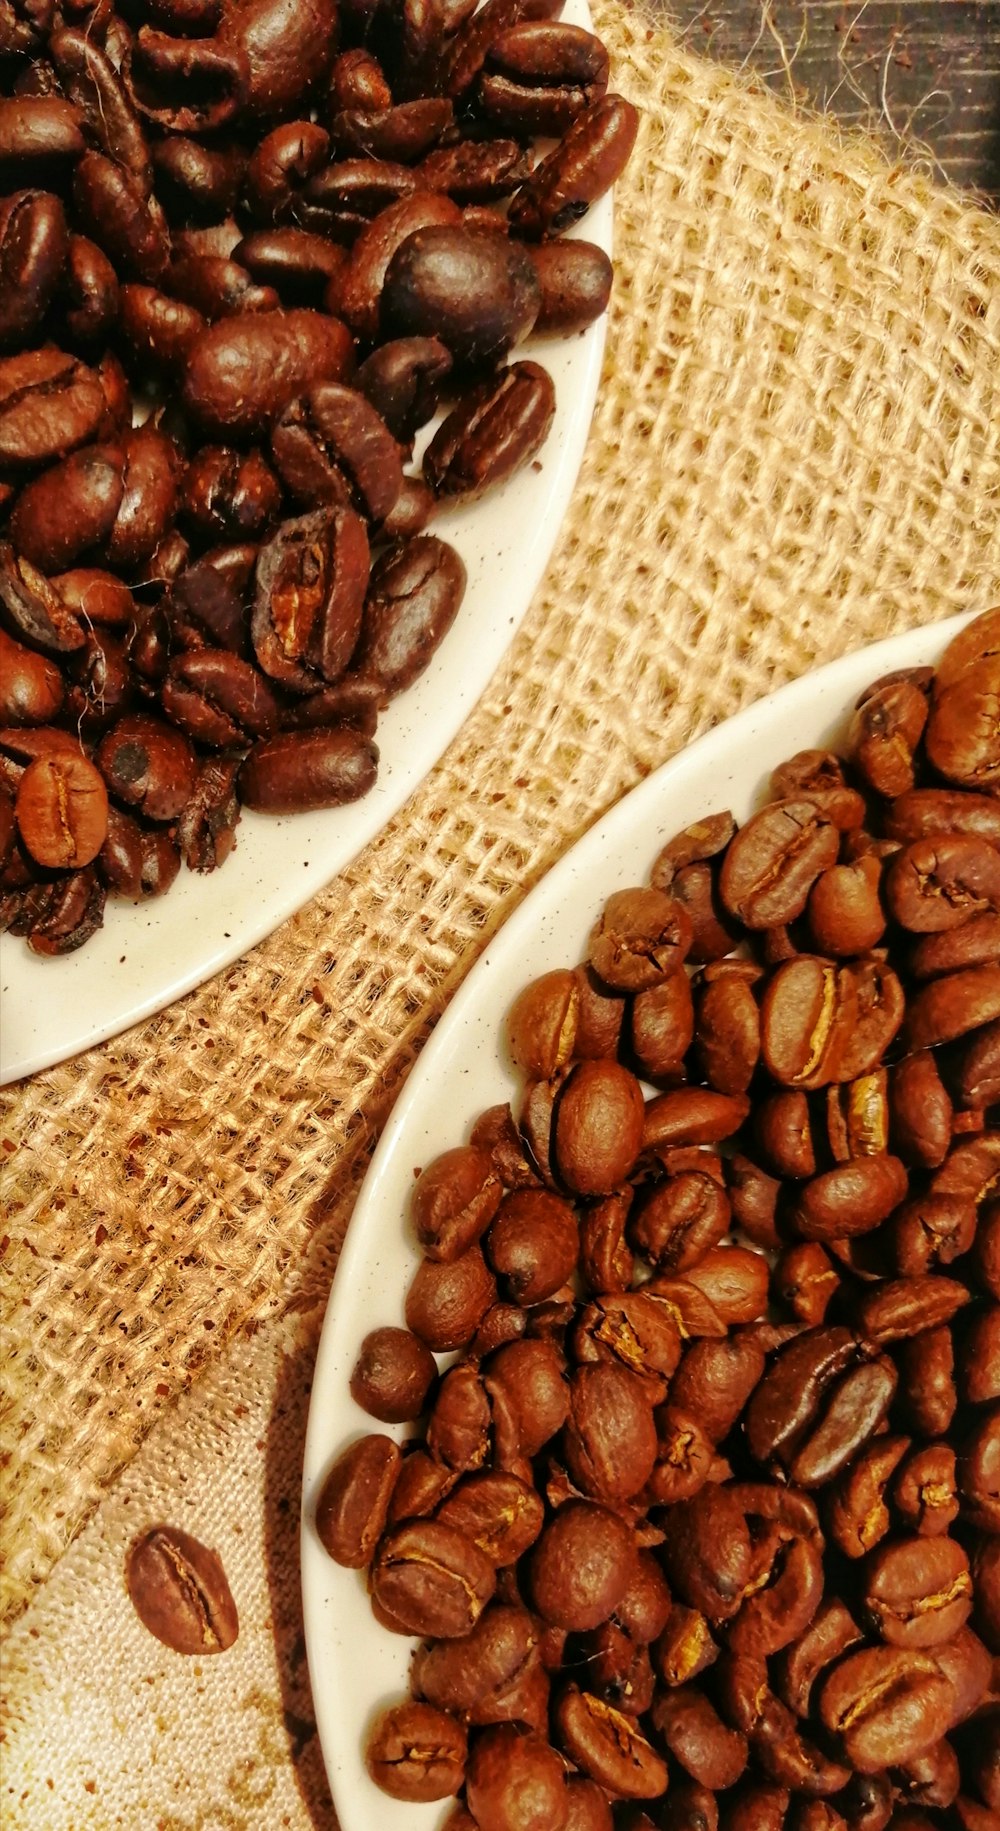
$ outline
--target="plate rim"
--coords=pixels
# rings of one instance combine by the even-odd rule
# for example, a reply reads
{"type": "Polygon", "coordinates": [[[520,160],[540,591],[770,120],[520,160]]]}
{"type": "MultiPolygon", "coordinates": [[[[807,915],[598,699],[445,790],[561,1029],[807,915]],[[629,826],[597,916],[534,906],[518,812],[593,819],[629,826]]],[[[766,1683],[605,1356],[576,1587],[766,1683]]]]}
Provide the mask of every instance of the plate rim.
{"type": "MultiPolygon", "coordinates": [[[[870,680],[892,670],[879,664],[888,658],[895,665],[915,665],[899,652],[931,648],[938,656],[954,635],[980,613],[974,610],[926,623],[854,648],[764,694],[675,752],[616,800],[560,854],[501,925],[445,1007],[413,1065],[385,1123],[356,1198],[327,1299],[312,1375],[308,1418],[303,1451],[299,1548],[304,1633],[318,1738],[334,1807],[344,1831],[354,1831],[351,1800],[343,1795],[336,1755],[335,1710],[318,1686],[323,1599],[316,1591],[325,1573],[328,1584],[359,1575],[334,1565],[317,1541],[314,1522],[315,1499],[321,1480],[343,1443],[324,1429],[320,1400],[334,1362],[358,1267],[371,1251],[366,1216],[377,1213],[383,1185],[395,1167],[397,1151],[404,1149],[412,1112],[454,1034],[460,1033],[467,1010],[478,1005],[499,953],[515,949],[522,935],[535,925],[546,901],[559,901],[563,887],[595,861],[617,825],[641,821],[647,804],[657,805],[675,777],[697,769],[721,741],[729,742],[818,689],[840,694],[839,719],[846,715],[848,688],[838,689],[858,672],[863,658],[870,680]]],[[[371,1419],[368,1429],[395,1431],[371,1419]]],[[[405,1222],[398,1221],[403,1244],[405,1222]]]]}

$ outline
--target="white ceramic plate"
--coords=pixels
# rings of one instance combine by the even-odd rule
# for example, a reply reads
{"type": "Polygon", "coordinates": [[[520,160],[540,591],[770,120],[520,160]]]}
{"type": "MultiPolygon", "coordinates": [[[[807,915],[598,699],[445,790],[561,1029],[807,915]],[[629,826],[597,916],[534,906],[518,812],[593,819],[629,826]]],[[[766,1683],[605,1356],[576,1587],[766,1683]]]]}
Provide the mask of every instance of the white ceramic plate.
{"type": "Polygon", "coordinates": [[[463,1140],[483,1109],[512,1097],[518,1086],[502,1044],[505,1013],[518,990],[536,975],[583,958],[590,929],[609,893],[645,881],[661,843],[696,818],[729,807],[741,821],[749,815],[775,765],[801,748],[834,744],[859,693],[874,679],[899,667],[932,664],[967,617],[960,617],[872,645],[778,690],[705,736],[647,778],[580,840],[531,892],[481,957],[434,1030],[393,1109],[360,1193],[333,1286],[315,1370],[304,1461],[302,1575],[308,1659],[320,1738],[341,1831],[430,1831],[446,1816],[446,1805],[402,1805],[377,1790],[362,1763],[367,1726],[378,1710],[405,1693],[412,1641],[381,1629],[370,1613],[363,1573],[341,1569],[324,1552],[313,1526],[316,1499],[328,1468],[351,1440],[371,1430],[405,1435],[371,1419],[351,1399],[347,1383],[363,1337],[374,1326],[402,1324],[405,1293],[421,1257],[406,1225],[415,1169],[463,1140]]]}
{"type": "MultiPolygon", "coordinates": [[[[528,340],[516,353],[542,362],[556,385],[557,413],[536,470],[530,466],[476,504],[441,514],[431,525],[459,550],[468,570],[468,587],[458,617],[427,670],[379,719],[380,774],[371,793],[350,806],[292,818],[243,814],[234,851],[221,869],[206,876],[184,870],[164,898],[136,906],[108,900],[104,928],[78,952],[55,960],[34,956],[22,939],[0,935],[0,1085],[35,1072],[116,1034],[164,1007],[246,953],[339,873],[393,816],[442,754],[485,689],[530,604],[547,565],[579,471],[597,393],[605,338],[604,318],[575,338],[528,340]]],[[[588,213],[578,232],[611,251],[612,205],[607,196],[588,213]]],[[[573,0],[564,17],[585,26],[590,16],[582,0],[573,0]]]]}

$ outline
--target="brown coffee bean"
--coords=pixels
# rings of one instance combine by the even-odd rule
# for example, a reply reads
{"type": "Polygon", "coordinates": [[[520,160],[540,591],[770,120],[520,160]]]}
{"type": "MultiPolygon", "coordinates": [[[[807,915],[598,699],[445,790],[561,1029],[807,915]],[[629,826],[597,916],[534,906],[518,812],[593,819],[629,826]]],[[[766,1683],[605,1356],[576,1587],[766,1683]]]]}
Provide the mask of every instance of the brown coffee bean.
{"type": "Polygon", "coordinates": [[[921,739],[928,715],[928,697],[912,679],[896,678],[885,682],[877,682],[862,695],[850,726],[848,744],[851,759],[870,787],[888,798],[903,794],[915,786],[914,754],[921,739]]]}
{"type": "Polygon", "coordinates": [[[628,1237],[637,1252],[658,1271],[685,1272],[699,1261],[703,1254],[721,1241],[731,1225],[731,1209],[725,1193],[710,1175],[691,1171],[647,1185],[640,1193],[629,1217],[628,1237]]]}
{"type": "Polygon", "coordinates": [[[967,1557],[961,1546],[947,1536],[902,1538],[873,1552],[866,1567],[863,1612],[870,1626],[889,1644],[906,1647],[932,1647],[952,1638],[967,1621],[972,1605],[972,1583],[967,1557]]]}
{"type": "Polygon", "coordinates": [[[584,109],[602,98],[607,88],[609,65],[608,54],[600,41],[580,28],[560,22],[539,20],[522,22],[500,33],[489,46],[477,93],[480,109],[504,129],[523,136],[537,134],[555,136],[564,132],[584,109]]]}
{"type": "Polygon", "coordinates": [[[440,1639],[459,1638],[470,1631],[493,1594],[497,1582],[493,1565],[482,1550],[452,1526],[429,1520],[414,1520],[391,1527],[381,1539],[370,1569],[370,1584],[374,1599],[406,1632],[440,1639]]]}
{"type": "Polygon", "coordinates": [[[804,908],[810,891],[819,874],[837,862],[838,830],[823,817],[813,802],[790,800],[770,803],[741,828],[730,843],[723,862],[720,889],[724,905],[753,930],[792,921],[804,908]]]}
{"type": "Polygon", "coordinates": [[[131,1544],[126,1558],[125,1577],[129,1597],[143,1625],[169,1648],[178,1653],[198,1656],[223,1652],[233,1645],[239,1635],[237,1611],[221,1560],[215,1552],[184,1531],[166,1524],[151,1528],[131,1544]]]}
{"type": "Polygon", "coordinates": [[[434,1801],[456,1794],[462,1785],[466,1754],[466,1734],[453,1716],[426,1703],[407,1701],[382,1712],[369,1733],[364,1757],[370,1776],[384,1792],[409,1803],[434,1801]]]}
{"type": "Polygon", "coordinates": [[[458,223],[419,226],[416,222],[384,266],[379,311],[382,332],[389,337],[438,336],[459,363],[497,361],[532,329],[540,304],[540,288],[531,260],[517,244],[502,237],[477,235],[458,223]]]}
{"type": "Polygon", "coordinates": [[[862,1641],[862,1633],[844,1603],[838,1599],[823,1600],[803,1634],[781,1652],[774,1666],[776,1688],[784,1703],[801,1719],[809,1716],[814,1688],[821,1673],[862,1641]]]}
{"type": "Polygon", "coordinates": [[[366,1411],[381,1421],[398,1423],[415,1419],[423,1411],[437,1374],[434,1358],[427,1346],[408,1330],[392,1327],[380,1327],[368,1333],[363,1340],[350,1379],[351,1396],[366,1411]]]}
{"type": "Polygon", "coordinates": [[[829,1256],[818,1242],[806,1241],[783,1249],[775,1264],[772,1275],[774,1292],[794,1317],[810,1327],[816,1327],[823,1322],[828,1306],[840,1287],[841,1278],[829,1256]]]}
{"type": "Polygon", "coordinates": [[[889,1071],[889,1099],[893,1147],[904,1161],[928,1168],[936,1168],[946,1156],[952,1133],[952,1104],[942,1081],[935,1058],[929,1050],[921,1050],[906,1057],[889,1071]]]}
{"type": "Polygon", "coordinates": [[[694,1030],[694,1007],[689,976],[681,966],[655,984],[635,994],[630,1004],[630,1028],[632,1049],[639,1067],[645,1075],[657,1080],[677,1080],[683,1077],[683,1059],[690,1045],[694,1030]]]}
{"type": "Polygon", "coordinates": [[[958,927],[971,916],[988,912],[996,913],[1000,904],[1000,852],[982,838],[957,834],[917,840],[903,847],[891,861],[886,872],[885,892],[888,908],[897,922],[908,930],[921,933],[947,931],[958,927]]]}
{"type": "Polygon", "coordinates": [[[693,1686],[681,1686],[659,1693],[653,1704],[650,1719],[676,1761],[698,1782],[714,1790],[723,1790],[734,1784],[746,1768],[748,1753],[746,1738],[739,1731],[727,1728],[706,1696],[693,1686]]]}
{"type": "Polygon", "coordinates": [[[17,470],[47,463],[96,436],[105,412],[105,399],[98,377],[76,358],[51,348],[21,353],[0,361],[0,471],[17,470]]]}
{"type": "Polygon", "coordinates": [[[286,408],[271,435],[271,454],[288,491],[307,506],[328,502],[351,506],[371,522],[384,522],[396,503],[403,481],[401,450],[376,411],[359,391],[334,382],[310,389],[286,408]]]}
{"type": "Polygon", "coordinates": [[[796,1232],[804,1238],[825,1242],[870,1232],[890,1215],[906,1194],[909,1182],[904,1166],[898,1158],[887,1154],[853,1159],[807,1181],[798,1195],[791,1215],[796,1232]]]}
{"type": "Polygon", "coordinates": [[[579,1367],[570,1378],[570,1411],[566,1426],[565,1455],[571,1475],[585,1494],[608,1503],[629,1499],[645,1484],[657,1459],[657,1435],[651,1407],[645,1388],[635,1375],[610,1363],[579,1367]]]}
{"type": "Polygon", "coordinates": [[[971,1297],[966,1287],[954,1279],[927,1274],[919,1276],[880,1282],[866,1291],[856,1304],[859,1326],[868,1339],[881,1345],[907,1339],[920,1332],[947,1323],[971,1297]]]}
{"type": "Polygon", "coordinates": [[[579,1768],[615,1796],[624,1799],[658,1798],[666,1788],[668,1771],[663,1759],[626,1716],[592,1694],[570,1684],[556,1706],[555,1725],[561,1745],[579,1768]]]}
{"type": "Polygon", "coordinates": [[[805,1094],[798,1090],[787,1090],[767,1096],[757,1104],[754,1114],[754,1128],[755,1142],[768,1169],[782,1177],[806,1179],[816,1174],[817,1163],[809,1105],[805,1094]]]}
{"type": "Polygon", "coordinates": [[[49,41],[49,54],[58,72],[63,89],[80,111],[89,135],[103,153],[132,177],[140,190],[149,191],[151,172],[146,138],[115,63],[90,31],[68,27],[53,33],[49,41]]]}
{"type": "Polygon", "coordinates": [[[180,487],[178,507],[179,514],[193,536],[216,541],[248,539],[260,534],[278,513],[282,498],[280,485],[258,449],[245,454],[223,446],[204,446],[188,464],[180,487]]]}
{"type": "Polygon", "coordinates": [[[497,1568],[513,1565],[537,1540],[544,1523],[543,1503],[536,1491],[517,1476],[498,1469],[465,1476],[440,1504],[436,1517],[463,1533],[477,1545],[497,1568]]]}
{"type": "Polygon", "coordinates": [[[956,1477],[956,1458],[954,1449],[942,1442],[925,1445],[912,1451],[901,1464],[893,1486],[893,1500],[896,1511],[905,1524],[922,1536],[936,1536],[947,1532],[959,1511],[956,1477]]]}
{"type": "Polygon", "coordinates": [[[877,1437],[861,1451],[835,1481],[829,1498],[825,1518],[830,1535],[845,1556],[854,1559],[862,1557],[884,1538],[890,1529],[891,1519],[885,1496],[893,1474],[909,1448],[909,1438],[888,1436],[877,1437]]]}
{"type": "Polygon", "coordinates": [[[424,454],[424,475],[437,498],[473,498],[499,483],[534,457],[546,438],[555,412],[555,389],[547,371],[534,362],[519,361],[465,393],[438,428],[424,454]]]}
{"type": "Polygon", "coordinates": [[[908,1427],[923,1436],[938,1437],[949,1429],[958,1402],[954,1378],[954,1357],[951,1331],[944,1325],[924,1329],[897,1343],[895,1357],[900,1373],[900,1408],[908,1427]]]}
{"type": "Polygon", "coordinates": [[[255,436],[276,420],[287,402],[321,380],[341,380],[350,361],[351,341],[346,327],[337,320],[309,310],[237,313],[212,325],[192,343],[183,388],[184,405],[204,430],[224,440],[228,434],[255,436]]]}
{"type": "Polygon", "coordinates": [[[819,1702],[820,1715],[825,1728],[840,1739],[853,1766],[863,1773],[873,1773],[890,1764],[900,1764],[918,1757],[938,1742],[947,1725],[952,1695],[950,1685],[930,1652],[883,1646],[850,1654],[822,1684],[819,1702]]]}
{"type": "Polygon", "coordinates": [[[17,351],[30,345],[54,297],[68,253],[68,235],[64,207],[58,196],[43,190],[25,189],[11,193],[0,204],[0,350],[17,351]]]}
{"type": "Polygon", "coordinates": [[[509,215],[512,230],[532,241],[558,235],[584,216],[592,203],[610,189],[628,161],[638,129],[638,112],[623,97],[609,94],[585,108],[576,117],[553,151],[539,163],[512,202],[509,215]]]}
{"type": "Polygon", "coordinates": [[[98,771],[80,751],[33,761],[25,771],[17,790],[15,814],[21,840],[37,863],[50,868],[79,869],[95,859],[106,837],[108,813],[107,790],[98,771]]]}
{"type": "Polygon", "coordinates": [[[559,1507],[532,1550],[529,1565],[530,1592],[536,1609],[546,1620],[575,1631],[596,1627],[614,1612],[632,1576],[635,1557],[633,1534],[625,1521],[605,1507],[586,1500],[570,1501],[559,1507]]]}
{"type": "Polygon", "coordinates": [[[96,762],[112,795],[126,806],[153,820],[171,821],[180,813],[194,785],[197,761],[189,741],[170,725],[141,713],[122,717],[101,740],[96,755],[96,762]]]}
{"type": "Polygon", "coordinates": [[[325,1479],[316,1506],[316,1529],[323,1546],[335,1561],[350,1568],[362,1568],[368,1565],[385,1524],[389,1502],[401,1465],[400,1447],[386,1436],[373,1433],[358,1439],[336,1460],[325,1479]]]}
{"type": "Polygon", "coordinates": [[[527,1676],[540,1674],[539,1625],[523,1607],[494,1603],[485,1609],[470,1634],[461,1640],[433,1643],[419,1650],[413,1663],[412,1680],[415,1690],[437,1708],[450,1711],[462,1722],[479,1725],[508,1720],[519,1702],[527,1676]]]}
{"type": "Polygon", "coordinates": [[[1000,684],[1000,653],[994,651],[960,674],[942,690],[935,690],[925,736],[926,754],[935,769],[948,781],[975,790],[987,789],[1000,781],[1000,741],[996,729],[996,705],[1000,684]]]}
{"type": "Polygon", "coordinates": [[[605,1060],[580,1063],[571,1071],[559,1095],[555,1120],[555,1150],[559,1173],[571,1190],[582,1195],[608,1195],[628,1177],[642,1145],[645,1110],[641,1087],[635,1077],[617,1063],[605,1060]]]}
{"type": "Polygon", "coordinates": [[[958,1478],[961,1501],[961,1518],[978,1529],[996,1534],[1000,1531],[1000,1411],[995,1407],[984,1414],[980,1413],[962,1446],[958,1462],[958,1478]]]}
{"type": "Polygon", "coordinates": [[[452,358],[445,346],[436,336],[394,339],[381,344],[366,358],[357,371],[356,383],[402,447],[409,449],[417,431],[432,417],[438,403],[441,387],[452,368],[452,358]]]}
{"type": "Polygon", "coordinates": [[[886,920],[880,896],[881,862],[875,856],[868,856],[851,863],[833,865],[819,875],[810,891],[807,908],[810,931],[818,951],[824,955],[847,956],[861,954],[878,944],[885,932],[886,920]]]}
{"type": "Polygon", "coordinates": [[[556,1195],[543,1190],[514,1191],[503,1198],[485,1236],[485,1252],[505,1296],[525,1306],[540,1302],[553,1295],[568,1280],[576,1264],[579,1242],[576,1217],[570,1204],[556,1195]]]}
{"type": "Polygon", "coordinates": [[[439,1261],[453,1261],[478,1241],[494,1217],[501,1202],[502,1188],[488,1153],[471,1145],[456,1147],[436,1159],[421,1173],[413,1192],[413,1216],[417,1237],[428,1258],[439,1261]]]}
{"type": "Polygon", "coordinates": [[[478,1246],[474,1246],[449,1264],[438,1264],[426,1259],[415,1275],[406,1299],[406,1325],[437,1354],[463,1347],[470,1341],[482,1318],[497,1294],[495,1281],[478,1246]]]}
{"type": "Polygon", "coordinates": [[[904,844],[919,838],[940,834],[963,833],[976,834],[995,845],[1000,842],[1000,811],[993,796],[954,789],[928,788],[913,790],[895,799],[886,810],[885,829],[889,837],[904,844]]]}
{"type": "Polygon", "coordinates": [[[569,1811],[564,1780],[565,1769],[561,1758],[542,1736],[510,1723],[485,1728],[472,1742],[466,1769],[466,1793],[469,1810],[480,1831],[564,1831],[569,1811]]]}
{"type": "Polygon", "coordinates": [[[123,498],[123,454],[120,447],[111,445],[86,445],[32,479],[20,492],[10,519],[10,536],[19,553],[45,572],[58,572],[104,542],[111,532],[123,498]]]}
{"type": "Polygon", "coordinates": [[[976,1211],[973,1202],[956,1196],[929,1194],[903,1203],[893,1215],[891,1225],[896,1270],[905,1277],[916,1277],[948,1265],[966,1253],[972,1245],[976,1231],[976,1211]]]}
{"type": "Polygon", "coordinates": [[[566,1066],[574,1051],[579,1001],[578,985],[574,974],[567,969],[557,969],[533,981],[518,995],[507,1016],[506,1029],[508,1048],[514,1064],[534,1079],[549,1079],[566,1066]]]}
{"type": "Polygon", "coordinates": [[[395,543],[379,555],[372,568],[353,665],[368,677],[379,681],[388,698],[405,689],[426,668],[454,620],[465,593],[466,570],[456,550],[434,535],[422,535],[395,543]]]}
{"type": "Polygon", "coordinates": [[[362,610],[369,577],[369,545],[363,521],[351,508],[330,506],[284,522],[258,554],[251,635],[258,662],[268,676],[300,692],[340,678],[347,668],[362,626],[362,610]]]}

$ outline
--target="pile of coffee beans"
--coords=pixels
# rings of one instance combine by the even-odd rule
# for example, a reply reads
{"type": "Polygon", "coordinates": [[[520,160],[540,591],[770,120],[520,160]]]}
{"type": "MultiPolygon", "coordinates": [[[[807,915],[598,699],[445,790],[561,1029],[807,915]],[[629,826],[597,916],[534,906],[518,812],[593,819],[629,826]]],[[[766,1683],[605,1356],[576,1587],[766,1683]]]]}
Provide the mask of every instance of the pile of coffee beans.
{"type": "Polygon", "coordinates": [[[469,1138],[423,1168],[414,1187],[412,1223],[424,1255],[406,1296],[405,1324],[366,1337],[349,1382],[355,1401],[381,1423],[423,1422],[404,1445],[381,1430],[355,1439],[332,1465],[317,1502],[316,1530],[333,1559],[366,1572],[374,1616],[387,1630],[418,1637],[408,1697],[380,1714],[365,1751],[371,1777],[397,1799],[426,1802],[460,1794],[445,1831],[931,1831],[997,1831],[1000,1803],[1000,608],[964,626],[938,664],[876,680],[855,708],[844,755],[805,750],[773,772],[769,801],[740,827],[724,811],[699,821],[662,846],[648,884],[613,893],[593,926],[586,960],[529,983],[508,1013],[509,1050],[525,1081],[519,1103],[483,1112],[469,1138]]]}
{"type": "Polygon", "coordinates": [[[208,872],[230,852],[241,807],[286,813],[353,802],[375,782],[377,714],[425,668],[459,611],[467,579],[458,553],[426,528],[438,506],[474,498],[535,457],[553,421],[554,387],[545,367],[510,355],[528,333],[572,335],[606,310],[613,272],[605,252],[587,241],[558,239],[620,175],[636,138],[636,110],[608,89],[609,55],[594,34],[558,19],[562,0],[358,0],[119,0],[0,0],[0,467],[0,922],[43,955],[76,949],[101,925],[107,895],[140,899],[167,891],[181,865],[208,872]]]}

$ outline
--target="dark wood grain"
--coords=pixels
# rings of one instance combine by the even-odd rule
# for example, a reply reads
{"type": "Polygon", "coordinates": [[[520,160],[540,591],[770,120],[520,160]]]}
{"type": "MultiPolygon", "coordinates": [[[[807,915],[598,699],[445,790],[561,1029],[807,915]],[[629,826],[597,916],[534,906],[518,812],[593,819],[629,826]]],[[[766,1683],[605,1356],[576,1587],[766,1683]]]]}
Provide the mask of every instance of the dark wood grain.
{"type": "Polygon", "coordinates": [[[944,176],[996,208],[1000,203],[1000,0],[867,0],[848,7],[836,0],[686,0],[658,0],[692,47],[728,63],[752,69],[782,94],[832,112],[844,123],[876,130],[899,157],[923,160],[937,176],[944,176]]]}

